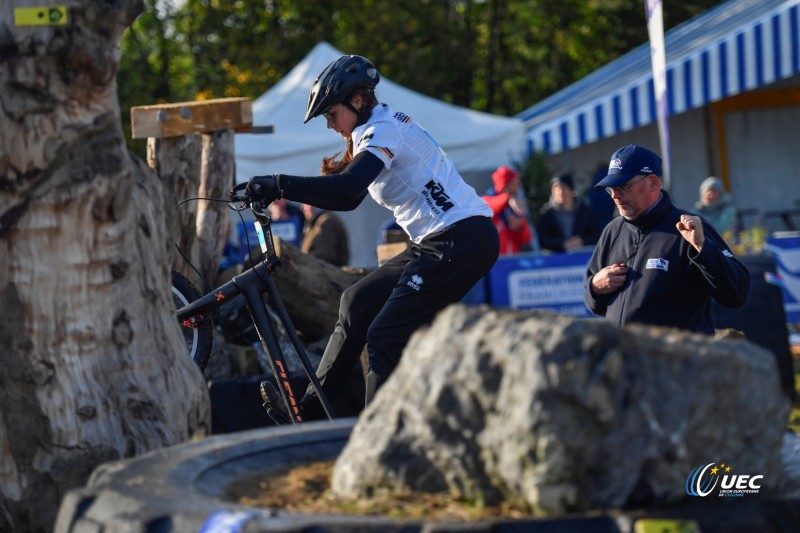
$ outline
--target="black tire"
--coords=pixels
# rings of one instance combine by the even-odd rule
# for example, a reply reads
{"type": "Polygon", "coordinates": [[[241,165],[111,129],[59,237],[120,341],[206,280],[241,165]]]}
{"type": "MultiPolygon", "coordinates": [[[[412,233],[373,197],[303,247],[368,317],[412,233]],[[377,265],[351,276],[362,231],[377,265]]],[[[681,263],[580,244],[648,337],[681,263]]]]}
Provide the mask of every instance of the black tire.
{"type": "MultiPolygon", "coordinates": [[[[187,348],[187,353],[203,372],[210,361],[213,344],[213,322],[209,319],[200,321],[195,327],[190,327],[180,324],[187,348]]],[[[172,293],[175,306],[179,309],[198,299],[201,295],[192,283],[183,275],[173,270],[172,275],[172,293]]]]}

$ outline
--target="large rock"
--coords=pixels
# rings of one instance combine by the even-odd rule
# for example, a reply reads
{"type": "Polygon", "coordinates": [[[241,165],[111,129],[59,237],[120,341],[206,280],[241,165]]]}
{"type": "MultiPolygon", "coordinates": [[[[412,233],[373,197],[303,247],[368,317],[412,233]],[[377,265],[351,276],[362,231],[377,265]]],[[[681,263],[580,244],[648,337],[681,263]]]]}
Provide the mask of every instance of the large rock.
{"type": "Polygon", "coordinates": [[[452,305],[427,329],[414,334],[404,353],[400,365],[362,415],[333,472],[333,490],[341,496],[357,497],[383,490],[448,491],[458,497],[487,502],[502,500],[521,501],[542,512],[553,513],[667,502],[686,497],[686,480],[691,469],[713,463],[732,467],[731,474],[763,475],[762,494],[781,484],[781,441],[787,426],[789,403],[781,391],[774,356],[761,347],[744,340],[720,340],[676,330],[638,326],[620,329],[603,320],[587,320],[540,312],[524,312],[452,305]]]}

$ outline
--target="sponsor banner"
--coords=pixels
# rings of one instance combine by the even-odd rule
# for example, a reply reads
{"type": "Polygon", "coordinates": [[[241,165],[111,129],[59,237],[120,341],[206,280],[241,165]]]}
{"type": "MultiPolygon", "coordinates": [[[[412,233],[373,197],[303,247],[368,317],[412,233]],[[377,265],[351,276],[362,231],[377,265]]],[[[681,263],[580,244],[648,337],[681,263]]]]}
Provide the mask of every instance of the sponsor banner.
{"type": "MultiPolygon", "coordinates": [[[[294,245],[299,248],[302,240],[302,233],[304,221],[302,217],[293,214],[291,217],[285,220],[277,221],[272,220],[270,225],[273,237],[276,241],[279,238],[294,245]]],[[[236,226],[238,249],[243,258],[247,256],[247,244],[249,243],[251,248],[258,248],[259,244],[259,239],[252,220],[246,220],[243,227],[242,222],[236,222],[236,226]],[[245,227],[247,233],[245,236],[245,227]]]]}
{"type": "Polygon", "coordinates": [[[490,304],[499,307],[509,307],[517,309],[543,309],[583,317],[592,316],[583,304],[583,287],[587,265],[591,257],[591,251],[579,251],[579,252],[548,255],[523,254],[499,258],[489,275],[489,284],[490,304]]]}
{"type": "Polygon", "coordinates": [[[769,237],[765,249],[773,258],[776,264],[776,274],[772,275],[768,273],[767,281],[781,288],[788,324],[800,324],[800,232],[776,232],[769,237]]]}
{"type": "Polygon", "coordinates": [[[289,242],[299,247],[301,243],[303,222],[302,218],[293,216],[290,220],[272,221],[271,224],[271,229],[274,238],[279,238],[284,241],[289,242]]]}

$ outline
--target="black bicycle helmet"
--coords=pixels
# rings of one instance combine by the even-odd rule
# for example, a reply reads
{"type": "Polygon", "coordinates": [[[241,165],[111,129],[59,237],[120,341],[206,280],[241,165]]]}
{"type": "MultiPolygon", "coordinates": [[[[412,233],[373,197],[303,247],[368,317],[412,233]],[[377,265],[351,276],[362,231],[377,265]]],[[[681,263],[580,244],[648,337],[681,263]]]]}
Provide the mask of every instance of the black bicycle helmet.
{"type": "Polygon", "coordinates": [[[344,101],[354,88],[361,86],[374,89],[380,80],[380,74],[372,62],[362,56],[354,55],[345,55],[334,61],[326,67],[318,77],[310,91],[304,123],[320,115],[334,105],[344,101]]]}

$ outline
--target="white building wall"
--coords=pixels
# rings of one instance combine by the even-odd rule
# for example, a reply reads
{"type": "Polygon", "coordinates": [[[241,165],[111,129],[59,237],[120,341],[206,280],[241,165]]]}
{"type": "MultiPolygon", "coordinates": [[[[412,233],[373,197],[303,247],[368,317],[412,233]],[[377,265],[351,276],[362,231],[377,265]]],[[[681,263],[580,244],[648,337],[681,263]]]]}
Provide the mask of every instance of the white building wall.
{"type": "MultiPolygon", "coordinates": [[[[734,205],[740,209],[756,208],[761,212],[796,208],[800,207],[800,106],[727,112],[725,118],[726,140],[728,158],[728,176],[734,205]]],[[[720,159],[717,137],[712,113],[707,108],[700,108],[670,118],[671,166],[671,195],[675,204],[690,210],[698,199],[699,184],[710,175],[721,176],[720,159]]],[[[627,144],[640,144],[660,153],[657,125],[651,124],[576,149],[563,152],[547,158],[548,167],[554,172],[573,172],[580,193],[586,191],[598,166],[606,166],[614,151],[627,144]]],[[[768,230],[783,229],[774,224],[768,224],[768,230]]],[[[756,217],[748,217],[745,222],[754,222],[756,217]]]]}
{"type": "MultiPolygon", "coordinates": [[[[728,113],[725,121],[728,140],[729,175],[736,205],[741,208],[758,208],[761,212],[800,208],[800,106],[732,112],[728,113]]],[[[768,229],[780,229],[777,220],[771,218],[766,220],[768,229]]]]}

